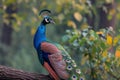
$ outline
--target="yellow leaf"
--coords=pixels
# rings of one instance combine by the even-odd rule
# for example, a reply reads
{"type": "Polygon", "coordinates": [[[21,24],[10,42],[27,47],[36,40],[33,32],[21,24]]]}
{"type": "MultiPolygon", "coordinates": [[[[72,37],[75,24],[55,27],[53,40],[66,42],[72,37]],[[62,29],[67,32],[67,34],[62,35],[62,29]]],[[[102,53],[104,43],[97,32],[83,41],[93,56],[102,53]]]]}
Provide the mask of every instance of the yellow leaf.
{"type": "Polygon", "coordinates": [[[85,0],[78,0],[82,3],[85,3],[87,1],[85,0]]]}
{"type": "Polygon", "coordinates": [[[41,6],[46,6],[47,5],[46,1],[42,1],[41,6]]]}
{"type": "Polygon", "coordinates": [[[73,27],[75,29],[76,28],[76,24],[72,21],[70,21],[72,20],[68,21],[67,25],[73,27]]]}
{"type": "Polygon", "coordinates": [[[110,58],[106,58],[108,59],[105,61],[110,62],[110,58]]]}
{"type": "Polygon", "coordinates": [[[99,31],[100,32],[96,32],[96,34],[103,34],[103,32],[99,31]]]}
{"type": "Polygon", "coordinates": [[[119,39],[118,37],[115,37],[113,41],[113,44],[114,46],[118,43],[119,39]]]}
{"type": "Polygon", "coordinates": [[[106,49],[102,54],[103,57],[107,57],[108,54],[106,49]]]}
{"type": "Polygon", "coordinates": [[[110,15],[114,15],[116,13],[115,9],[110,9],[109,14],[110,15]]]}
{"type": "Polygon", "coordinates": [[[80,22],[82,20],[82,16],[79,12],[75,12],[74,14],[74,18],[78,21],[80,22]]]}
{"type": "Polygon", "coordinates": [[[81,60],[81,65],[84,65],[88,59],[88,56],[83,56],[81,60]]]}
{"type": "Polygon", "coordinates": [[[87,23],[83,23],[81,26],[81,30],[88,29],[88,27],[89,27],[87,23]]]}
{"type": "Polygon", "coordinates": [[[34,29],[33,27],[31,30],[31,35],[34,35],[36,31],[35,27],[34,29]]]}
{"type": "Polygon", "coordinates": [[[115,56],[120,58],[120,50],[118,48],[115,53],[115,56]]]}
{"type": "Polygon", "coordinates": [[[96,39],[95,38],[94,36],[90,36],[89,39],[90,40],[92,41],[96,39]]]}
{"type": "Polygon", "coordinates": [[[112,45],[112,35],[111,37],[108,33],[107,36],[107,43],[108,45],[112,45]]]}
{"type": "Polygon", "coordinates": [[[17,24],[20,26],[21,25],[21,21],[19,20],[17,20],[17,24]]]}
{"type": "Polygon", "coordinates": [[[79,4],[75,4],[75,8],[76,8],[82,11],[85,7],[84,6],[79,4]]]}
{"type": "Polygon", "coordinates": [[[37,8],[33,7],[32,10],[34,13],[34,14],[38,14],[38,12],[37,8]]]}
{"type": "Polygon", "coordinates": [[[109,71],[109,67],[105,65],[104,67],[106,71],[109,71]]]}
{"type": "Polygon", "coordinates": [[[113,0],[106,0],[106,4],[107,3],[109,4],[113,2],[113,0]]]}

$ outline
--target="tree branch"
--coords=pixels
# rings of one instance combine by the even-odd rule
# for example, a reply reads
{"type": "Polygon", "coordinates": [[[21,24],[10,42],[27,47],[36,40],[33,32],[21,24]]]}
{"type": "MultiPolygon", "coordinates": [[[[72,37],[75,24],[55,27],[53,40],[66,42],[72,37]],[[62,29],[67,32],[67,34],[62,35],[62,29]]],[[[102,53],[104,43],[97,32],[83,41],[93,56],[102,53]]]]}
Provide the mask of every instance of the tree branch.
{"type": "Polygon", "coordinates": [[[49,75],[46,75],[35,73],[26,72],[22,70],[19,70],[8,67],[0,65],[0,80],[52,80],[49,75]]]}

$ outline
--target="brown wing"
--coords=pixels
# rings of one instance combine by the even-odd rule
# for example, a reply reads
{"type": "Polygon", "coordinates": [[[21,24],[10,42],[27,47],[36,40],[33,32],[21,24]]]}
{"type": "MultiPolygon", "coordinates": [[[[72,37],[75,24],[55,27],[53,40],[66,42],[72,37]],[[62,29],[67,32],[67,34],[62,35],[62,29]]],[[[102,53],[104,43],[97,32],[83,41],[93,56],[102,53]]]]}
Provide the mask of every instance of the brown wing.
{"type": "Polygon", "coordinates": [[[62,57],[61,51],[59,50],[58,49],[55,45],[52,44],[47,42],[43,42],[41,45],[41,50],[45,52],[50,53],[50,55],[48,56],[50,63],[57,74],[60,78],[64,79],[68,79],[69,77],[69,75],[66,71],[66,64],[62,57]]]}

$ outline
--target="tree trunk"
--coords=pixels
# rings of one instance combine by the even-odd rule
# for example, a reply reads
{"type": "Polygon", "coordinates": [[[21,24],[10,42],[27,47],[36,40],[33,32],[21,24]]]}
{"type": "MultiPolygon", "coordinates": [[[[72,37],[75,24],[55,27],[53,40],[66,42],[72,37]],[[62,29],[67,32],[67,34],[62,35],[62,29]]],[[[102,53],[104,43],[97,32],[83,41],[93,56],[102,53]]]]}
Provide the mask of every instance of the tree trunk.
{"type": "Polygon", "coordinates": [[[35,73],[26,72],[21,70],[12,69],[12,68],[0,65],[0,80],[52,80],[49,75],[46,75],[35,73]]]}
{"type": "Polygon", "coordinates": [[[114,0],[114,2],[112,3],[107,4],[107,3],[102,6],[105,6],[107,10],[107,12],[102,8],[97,9],[99,10],[99,15],[100,19],[99,24],[100,27],[99,28],[112,27],[113,27],[114,30],[115,26],[115,22],[116,16],[115,18],[116,15],[114,11],[113,12],[111,16],[111,19],[108,19],[109,11],[111,10],[115,10],[116,5],[114,0]]]}
{"type": "MultiPolygon", "coordinates": [[[[108,19],[109,12],[110,10],[115,10],[116,9],[116,5],[115,0],[112,1],[114,2],[110,3],[107,3],[103,4],[103,6],[102,6],[100,7],[96,7],[96,10],[98,14],[97,15],[96,17],[93,11],[94,10],[91,10],[92,16],[91,16],[87,14],[86,13],[87,22],[94,30],[108,27],[113,27],[114,30],[115,26],[115,22],[116,16],[115,18],[116,14],[115,11],[113,11],[112,16],[111,14],[111,19],[108,19]],[[97,21],[99,18],[98,24],[97,22],[97,26],[95,23],[97,18],[97,21]],[[104,10],[103,8],[104,5],[105,8],[104,10]],[[97,28],[95,27],[98,26],[97,28]]],[[[90,0],[92,5],[95,5],[96,4],[96,0],[90,0]]]]}
{"type": "MultiPolygon", "coordinates": [[[[12,41],[12,37],[13,27],[12,27],[13,25],[13,21],[16,20],[14,16],[13,18],[13,14],[17,13],[17,9],[16,5],[17,5],[15,1],[14,3],[13,3],[6,5],[6,8],[2,8],[4,7],[1,8],[6,12],[4,13],[2,19],[3,17],[3,23],[1,32],[0,41],[1,44],[7,46],[11,46],[12,41]]],[[[5,58],[8,52],[6,51],[8,50],[4,50],[1,46],[0,51],[0,56],[1,56],[5,59],[5,58]]],[[[6,64],[5,60],[3,61],[0,61],[0,64],[5,65],[6,64]]]]}
{"type": "Polygon", "coordinates": [[[3,25],[2,29],[1,42],[8,46],[10,46],[11,45],[12,35],[13,28],[12,27],[13,23],[12,25],[13,20],[15,20],[15,19],[12,15],[16,13],[17,11],[16,3],[12,3],[14,4],[9,4],[5,10],[6,13],[5,13],[7,16],[3,18],[3,25]]]}

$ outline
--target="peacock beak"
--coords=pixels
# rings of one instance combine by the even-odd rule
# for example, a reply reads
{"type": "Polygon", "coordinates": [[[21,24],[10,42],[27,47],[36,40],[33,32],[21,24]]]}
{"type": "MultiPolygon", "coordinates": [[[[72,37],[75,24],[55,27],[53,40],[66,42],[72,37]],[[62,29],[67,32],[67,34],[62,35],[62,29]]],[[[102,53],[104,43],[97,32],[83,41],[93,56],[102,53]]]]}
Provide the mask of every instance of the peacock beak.
{"type": "Polygon", "coordinates": [[[55,23],[51,18],[50,23],[55,24],[55,23]]]}

